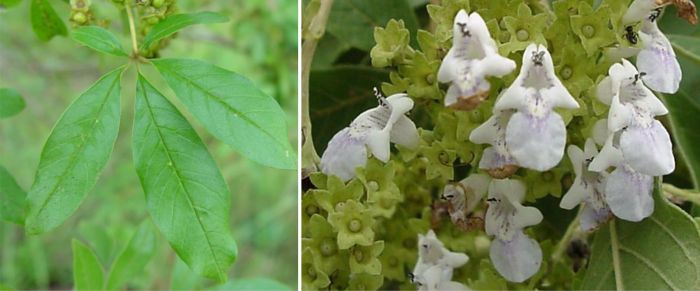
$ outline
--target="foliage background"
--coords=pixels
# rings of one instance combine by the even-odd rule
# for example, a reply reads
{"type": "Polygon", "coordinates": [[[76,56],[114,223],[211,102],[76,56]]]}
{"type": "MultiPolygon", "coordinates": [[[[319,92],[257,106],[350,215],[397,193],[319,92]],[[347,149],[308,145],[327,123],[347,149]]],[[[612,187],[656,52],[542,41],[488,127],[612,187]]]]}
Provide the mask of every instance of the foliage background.
{"type": "MultiPolygon", "coordinates": [[[[133,89],[135,81],[134,70],[130,70],[123,80],[121,129],[114,151],[101,177],[80,208],[67,222],[57,229],[38,237],[25,236],[21,227],[0,221],[0,285],[20,289],[69,289],[72,285],[70,240],[76,237],[94,249],[103,265],[108,266],[125,245],[142,220],[147,217],[145,199],[135,172],[131,152],[131,130],[133,122],[133,89]]],[[[30,0],[0,13],[0,87],[14,88],[22,94],[28,106],[20,115],[0,121],[0,164],[6,167],[25,191],[32,185],[42,147],[53,125],[70,102],[106,72],[117,66],[122,61],[110,56],[101,56],[65,37],[57,37],[47,43],[41,42],[33,35],[28,15],[30,0]]],[[[182,31],[160,55],[164,57],[184,57],[203,60],[246,76],[264,91],[275,98],[285,109],[291,144],[296,144],[297,104],[297,1],[277,0],[249,1],[205,0],[177,0],[181,12],[215,11],[229,16],[231,21],[224,24],[195,26],[182,31]]],[[[231,278],[269,277],[291,286],[296,286],[297,268],[296,172],[264,167],[243,158],[226,145],[214,139],[191,116],[186,115],[210,150],[232,192],[231,226],[239,248],[239,256],[230,273],[231,278]]],[[[213,283],[194,274],[176,257],[164,238],[160,236],[157,250],[143,273],[130,282],[129,288],[146,289],[187,289],[208,287],[213,283]]],[[[118,33],[124,46],[128,47],[128,28],[122,25],[118,9],[106,1],[93,1],[93,8],[98,17],[113,20],[109,28],[118,33]]],[[[70,7],[62,1],[50,1],[67,24],[70,7]]],[[[158,88],[168,88],[152,69],[146,69],[146,75],[158,88]]],[[[170,89],[162,92],[187,115],[187,110],[182,110],[170,89]]]]}

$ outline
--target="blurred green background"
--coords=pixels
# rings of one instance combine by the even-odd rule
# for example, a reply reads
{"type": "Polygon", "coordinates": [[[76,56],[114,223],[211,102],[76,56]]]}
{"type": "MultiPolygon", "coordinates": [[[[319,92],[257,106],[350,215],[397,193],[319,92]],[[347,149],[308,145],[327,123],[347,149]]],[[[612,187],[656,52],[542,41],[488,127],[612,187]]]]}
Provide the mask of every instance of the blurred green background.
{"type": "MultiPolygon", "coordinates": [[[[18,289],[68,289],[72,287],[72,256],[69,242],[75,237],[93,248],[104,266],[109,266],[147,215],[145,201],[131,158],[131,136],[135,74],[133,67],[123,78],[121,128],[115,149],[102,175],[77,212],[58,229],[37,237],[26,237],[21,227],[0,221],[0,285],[18,289]]],[[[16,117],[0,120],[0,164],[6,167],[25,191],[31,187],[42,147],[52,127],[68,104],[102,75],[125,61],[111,56],[101,56],[65,37],[55,38],[47,43],[38,41],[32,31],[29,19],[29,0],[0,13],[0,87],[14,88],[24,96],[28,107],[16,117]]],[[[160,55],[164,57],[193,58],[203,60],[246,76],[280,103],[287,114],[290,142],[297,143],[297,2],[286,0],[245,1],[213,1],[177,0],[181,12],[212,11],[223,13],[231,18],[230,23],[193,27],[183,30],[160,55]]],[[[266,168],[246,159],[207,133],[180,105],[176,104],[192,123],[213,155],[232,192],[231,227],[239,248],[239,256],[230,273],[232,279],[265,277],[277,280],[294,288],[297,281],[297,172],[266,168]]],[[[143,273],[129,282],[129,289],[189,289],[210,287],[214,283],[193,274],[178,258],[161,235],[158,241],[159,247],[143,273]]],[[[129,48],[128,33],[123,25],[119,11],[111,1],[93,1],[92,11],[100,18],[112,20],[108,28],[119,35],[124,47],[129,48]]],[[[152,68],[145,67],[145,75],[175,103],[176,98],[152,68]]],[[[67,24],[70,7],[65,1],[50,1],[67,24]]]]}

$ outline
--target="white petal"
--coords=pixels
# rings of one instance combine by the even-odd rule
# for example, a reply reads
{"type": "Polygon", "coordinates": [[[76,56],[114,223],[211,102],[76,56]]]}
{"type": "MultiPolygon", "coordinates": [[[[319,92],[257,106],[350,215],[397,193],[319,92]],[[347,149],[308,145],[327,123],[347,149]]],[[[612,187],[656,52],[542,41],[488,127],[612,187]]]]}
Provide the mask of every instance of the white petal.
{"type": "Polygon", "coordinates": [[[569,210],[574,208],[584,201],[587,197],[591,195],[592,189],[585,186],[581,180],[581,178],[577,176],[574,181],[571,187],[564,196],[563,196],[559,206],[561,208],[569,210]]]}
{"type": "Polygon", "coordinates": [[[608,167],[614,166],[618,166],[622,163],[623,159],[622,152],[613,145],[614,137],[613,133],[608,137],[599,154],[592,161],[589,166],[589,170],[596,172],[601,172],[605,171],[608,167]]]}
{"type": "Polygon", "coordinates": [[[520,76],[518,77],[511,86],[501,93],[495,104],[493,109],[494,113],[500,111],[511,109],[520,109],[524,107],[526,102],[526,96],[531,96],[537,93],[534,88],[530,88],[522,87],[519,83],[520,76]]]}
{"type": "Polygon", "coordinates": [[[447,83],[453,81],[457,76],[457,72],[459,65],[459,60],[455,56],[455,49],[453,46],[448,52],[445,57],[444,57],[437,74],[438,81],[442,83],[447,83]]]}
{"type": "Polygon", "coordinates": [[[631,105],[623,104],[620,101],[619,94],[613,95],[613,97],[609,111],[608,118],[608,130],[612,132],[616,132],[629,125],[633,122],[634,112],[631,105]]]}
{"type": "Polygon", "coordinates": [[[464,265],[469,261],[469,257],[466,254],[457,252],[452,252],[446,249],[445,248],[446,251],[444,255],[444,256],[440,262],[440,264],[447,266],[451,268],[458,268],[464,265]]]}
{"type": "Polygon", "coordinates": [[[573,166],[576,177],[581,176],[582,172],[583,174],[582,168],[584,160],[584,153],[578,146],[574,145],[570,145],[567,149],[567,154],[573,166]]]}
{"type": "Polygon", "coordinates": [[[543,218],[541,212],[535,208],[522,206],[520,203],[524,198],[526,189],[523,183],[517,180],[505,179],[493,179],[489,187],[489,205],[485,217],[485,229],[487,234],[496,236],[496,238],[508,241],[512,239],[514,235],[525,227],[540,223],[543,218]]]}
{"type": "Polygon", "coordinates": [[[595,123],[593,128],[592,137],[596,144],[601,145],[603,145],[606,141],[608,137],[611,133],[608,129],[608,123],[607,119],[600,119],[595,123]]]}
{"type": "Polygon", "coordinates": [[[386,100],[391,106],[391,115],[387,124],[393,124],[402,116],[413,108],[414,104],[413,100],[405,94],[400,93],[399,94],[395,94],[386,98],[386,100]]]}
{"type": "Polygon", "coordinates": [[[612,81],[610,76],[606,76],[605,78],[600,81],[596,89],[596,96],[598,100],[607,105],[611,105],[613,95],[612,81]]]}
{"type": "Polygon", "coordinates": [[[598,226],[605,222],[609,219],[610,211],[607,207],[597,210],[593,207],[588,204],[584,204],[580,220],[580,227],[582,231],[590,231],[598,228],[598,226]]]}
{"type": "Polygon", "coordinates": [[[406,147],[410,149],[414,149],[418,147],[420,139],[418,132],[414,123],[411,119],[406,116],[401,116],[396,122],[393,126],[390,135],[390,141],[395,143],[406,147]]]}
{"type": "Polygon", "coordinates": [[[493,54],[487,54],[485,58],[479,61],[478,68],[483,75],[494,76],[500,77],[506,75],[510,73],[515,69],[516,65],[514,61],[499,55],[494,52],[493,54]]]}
{"type": "Polygon", "coordinates": [[[541,90],[541,93],[544,98],[550,102],[552,107],[559,107],[569,109],[574,109],[579,108],[579,104],[557,78],[552,78],[552,86],[541,90]]]}
{"type": "Polygon", "coordinates": [[[507,121],[504,122],[503,117],[509,117],[509,115],[505,116],[495,113],[486,121],[476,128],[471,131],[469,138],[470,141],[477,144],[491,144],[498,138],[498,134],[499,128],[503,127],[504,128],[507,123],[507,121]]]}
{"type": "Polygon", "coordinates": [[[656,4],[656,0],[635,0],[629,7],[623,17],[622,22],[624,24],[630,24],[636,22],[641,21],[647,18],[650,14],[653,9],[660,7],[656,4]]]}
{"type": "Polygon", "coordinates": [[[327,175],[335,175],[345,182],[355,177],[355,172],[356,168],[366,166],[367,156],[365,144],[363,140],[351,136],[349,132],[350,128],[345,128],[337,133],[331,140],[328,145],[321,158],[320,166],[323,173],[327,175]]]}
{"type": "Polygon", "coordinates": [[[372,154],[379,160],[386,163],[390,157],[390,132],[387,130],[382,130],[380,131],[371,131],[368,135],[366,139],[366,144],[372,154]]]}
{"type": "Polygon", "coordinates": [[[654,202],[652,197],[653,177],[635,172],[627,166],[622,166],[615,169],[608,178],[605,189],[605,197],[610,209],[614,215],[622,219],[635,222],[640,221],[653,213],[654,207],[654,202]]]}
{"type": "Polygon", "coordinates": [[[500,153],[496,151],[495,147],[488,147],[483,151],[481,159],[479,162],[479,169],[495,169],[502,168],[508,165],[517,165],[517,162],[509,155],[505,155],[500,153]]]}
{"type": "Polygon", "coordinates": [[[511,241],[504,241],[497,239],[492,242],[490,249],[490,258],[497,271],[507,280],[513,282],[522,282],[534,275],[539,270],[542,259],[542,250],[536,241],[530,238],[521,231],[515,235],[511,241]]]}
{"type": "Polygon", "coordinates": [[[656,22],[644,22],[641,32],[649,35],[648,41],[645,41],[644,47],[637,56],[637,66],[640,72],[646,73],[642,80],[652,90],[664,93],[673,93],[677,92],[682,76],[682,72],[674,51],[669,41],[666,37],[658,28],[656,22]]]}
{"type": "Polygon", "coordinates": [[[462,95],[459,88],[456,84],[451,84],[448,88],[444,100],[444,105],[446,106],[450,106],[458,102],[458,97],[462,95]]]}
{"type": "Polygon", "coordinates": [[[554,111],[542,118],[538,118],[519,112],[511,117],[506,130],[506,142],[509,152],[518,162],[520,166],[540,171],[545,171],[550,169],[557,165],[563,156],[566,139],[566,129],[563,119],[554,111]]]}
{"type": "Polygon", "coordinates": [[[464,209],[466,213],[471,213],[481,200],[487,192],[491,179],[491,177],[487,175],[481,174],[472,174],[459,182],[466,190],[466,204],[464,209]]]}
{"type": "Polygon", "coordinates": [[[655,120],[649,128],[637,127],[630,127],[623,131],[620,136],[620,146],[625,162],[636,171],[646,175],[657,176],[669,174],[675,169],[675,163],[672,148],[672,144],[668,133],[659,121],[655,120]]]}

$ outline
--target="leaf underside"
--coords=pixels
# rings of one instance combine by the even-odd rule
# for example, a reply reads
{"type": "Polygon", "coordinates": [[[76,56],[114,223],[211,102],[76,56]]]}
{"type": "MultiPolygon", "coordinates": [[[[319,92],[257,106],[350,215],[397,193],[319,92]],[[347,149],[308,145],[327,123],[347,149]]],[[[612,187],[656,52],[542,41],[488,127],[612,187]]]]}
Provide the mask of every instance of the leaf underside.
{"type": "MultiPolygon", "coordinates": [[[[653,215],[637,223],[620,220],[615,221],[618,237],[621,275],[624,288],[628,290],[700,290],[700,234],[696,222],[685,212],[665,199],[660,193],[660,180],[654,188],[655,209],[653,215]]],[[[581,286],[582,290],[616,289],[616,285],[613,271],[612,252],[608,225],[597,231],[592,247],[592,255],[581,286]]]]}
{"type": "Polygon", "coordinates": [[[93,186],[108,160],[117,137],[120,119],[120,79],[123,68],[120,67],[105,75],[73,102],[63,114],[52,131],[43,149],[34,183],[27,196],[28,210],[25,227],[26,231],[31,234],[43,233],[60,225],[79,207],[87,193],[93,186]]]}
{"type": "Polygon", "coordinates": [[[296,169],[296,155],[288,140],[284,112],[273,98],[267,95],[257,88],[245,77],[201,61],[180,59],[161,59],[152,61],[166,81],[184,105],[204,126],[211,134],[238,150],[243,155],[255,161],[268,166],[285,169],[296,169]]]}
{"type": "Polygon", "coordinates": [[[196,273],[223,282],[227,280],[227,272],[237,255],[236,244],[229,230],[230,197],[227,187],[213,159],[196,133],[189,123],[174,106],[143,77],[139,75],[137,86],[133,140],[133,152],[136,169],[146,196],[147,207],[153,220],[182,260],[196,273]]]}

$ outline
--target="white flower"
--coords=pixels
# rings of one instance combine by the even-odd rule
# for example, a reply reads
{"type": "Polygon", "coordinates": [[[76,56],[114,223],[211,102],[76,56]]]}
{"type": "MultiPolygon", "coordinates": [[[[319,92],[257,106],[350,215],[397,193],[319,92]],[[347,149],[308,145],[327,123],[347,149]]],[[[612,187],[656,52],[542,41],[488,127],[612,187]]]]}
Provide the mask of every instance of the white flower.
{"type": "Polygon", "coordinates": [[[642,81],[653,90],[664,93],[676,93],[683,75],[674,51],[668,39],[659,29],[656,21],[661,12],[663,4],[656,0],[636,0],[631,5],[623,17],[623,25],[630,25],[641,21],[642,25],[639,34],[639,38],[642,43],[642,50],[637,54],[636,63],[638,70],[647,74],[642,81]]]}
{"type": "Polygon", "coordinates": [[[623,161],[636,171],[647,175],[656,176],[669,174],[676,168],[669,134],[660,122],[654,119],[655,116],[663,115],[668,112],[664,105],[655,97],[653,93],[639,81],[645,76],[638,72],[631,63],[623,59],[621,64],[613,64],[609,70],[609,75],[598,86],[598,96],[601,101],[610,105],[608,120],[608,131],[619,134],[619,140],[615,140],[615,147],[621,150],[623,161]]]}
{"type": "Polygon", "coordinates": [[[507,179],[501,180],[495,179],[490,182],[488,200],[489,205],[485,217],[485,225],[486,233],[495,237],[490,249],[490,258],[496,269],[506,280],[513,282],[522,282],[536,273],[541,265],[542,257],[542,252],[537,242],[524,234],[523,228],[540,223],[543,218],[541,212],[533,207],[526,207],[520,204],[525,196],[526,190],[525,185],[520,181],[507,179]]]}
{"type": "Polygon", "coordinates": [[[466,216],[474,210],[488,190],[488,186],[491,179],[489,176],[481,174],[473,174],[457,183],[447,184],[444,188],[442,198],[448,200],[448,212],[450,215],[452,222],[458,225],[465,222],[466,216]]]}
{"type": "Polygon", "coordinates": [[[452,281],[444,279],[442,275],[444,271],[445,266],[435,265],[430,267],[419,277],[414,279],[414,283],[418,286],[418,291],[448,291],[471,290],[459,282],[452,281]]]}
{"type": "Polygon", "coordinates": [[[551,57],[545,46],[532,44],[526,48],[520,73],[513,83],[496,102],[494,111],[513,109],[518,110],[510,119],[507,126],[505,139],[508,150],[520,166],[540,171],[546,171],[557,165],[563,156],[566,139],[566,128],[563,120],[553,109],[557,107],[572,109],[579,108],[578,104],[555,75],[551,57]]]}
{"type": "Polygon", "coordinates": [[[501,111],[495,111],[493,115],[485,122],[470,133],[469,140],[477,144],[489,144],[492,146],[485,149],[479,162],[479,168],[488,170],[489,174],[493,177],[498,178],[506,178],[511,176],[518,168],[518,162],[512,156],[506,146],[506,128],[511,117],[516,112],[513,110],[505,110],[501,111]]]}
{"type": "Polygon", "coordinates": [[[514,61],[498,55],[496,44],[491,37],[484,21],[478,13],[474,12],[469,15],[465,10],[460,10],[454,19],[453,34],[453,45],[443,60],[438,72],[438,81],[444,83],[451,83],[444,100],[445,105],[458,109],[471,110],[488,96],[490,85],[485,76],[503,76],[514,70],[516,66],[514,61]]]}
{"type": "MultiPolygon", "coordinates": [[[[605,200],[611,212],[617,217],[625,220],[637,222],[651,215],[654,210],[654,203],[652,195],[653,180],[653,176],[642,174],[637,171],[624,162],[623,154],[615,145],[615,141],[619,139],[619,133],[609,133],[607,138],[600,152],[589,165],[588,170],[596,172],[604,172],[611,167],[616,167],[607,177],[605,185],[604,194],[605,200]]],[[[607,120],[602,120],[598,123],[607,122],[607,120]]]]}
{"type": "Polygon", "coordinates": [[[566,209],[572,209],[583,202],[583,208],[580,220],[581,230],[586,231],[594,229],[609,219],[610,215],[610,211],[605,200],[605,185],[607,177],[607,172],[593,172],[588,169],[589,165],[598,153],[597,148],[593,139],[587,139],[584,147],[585,151],[574,145],[570,145],[567,150],[568,155],[574,168],[576,177],[571,187],[564,196],[560,202],[560,207],[566,209]]]}
{"type": "Polygon", "coordinates": [[[322,156],[320,164],[321,170],[324,174],[337,176],[344,181],[348,181],[354,177],[356,168],[365,166],[367,159],[367,147],[378,160],[387,162],[390,156],[390,141],[411,148],[417,148],[419,141],[419,136],[415,125],[405,114],[413,107],[414,103],[406,94],[396,94],[386,98],[379,95],[375,90],[380,105],[362,113],[347,127],[337,133],[330,141],[322,156]]]}
{"type": "Polygon", "coordinates": [[[420,290],[443,290],[441,289],[434,289],[435,287],[451,281],[454,269],[462,266],[468,262],[469,258],[466,254],[449,251],[437,237],[433,230],[429,230],[426,235],[418,234],[418,253],[419,257],[415,267],[412,273],[412,281],[422,288],[428,288],[420,290]]]}

